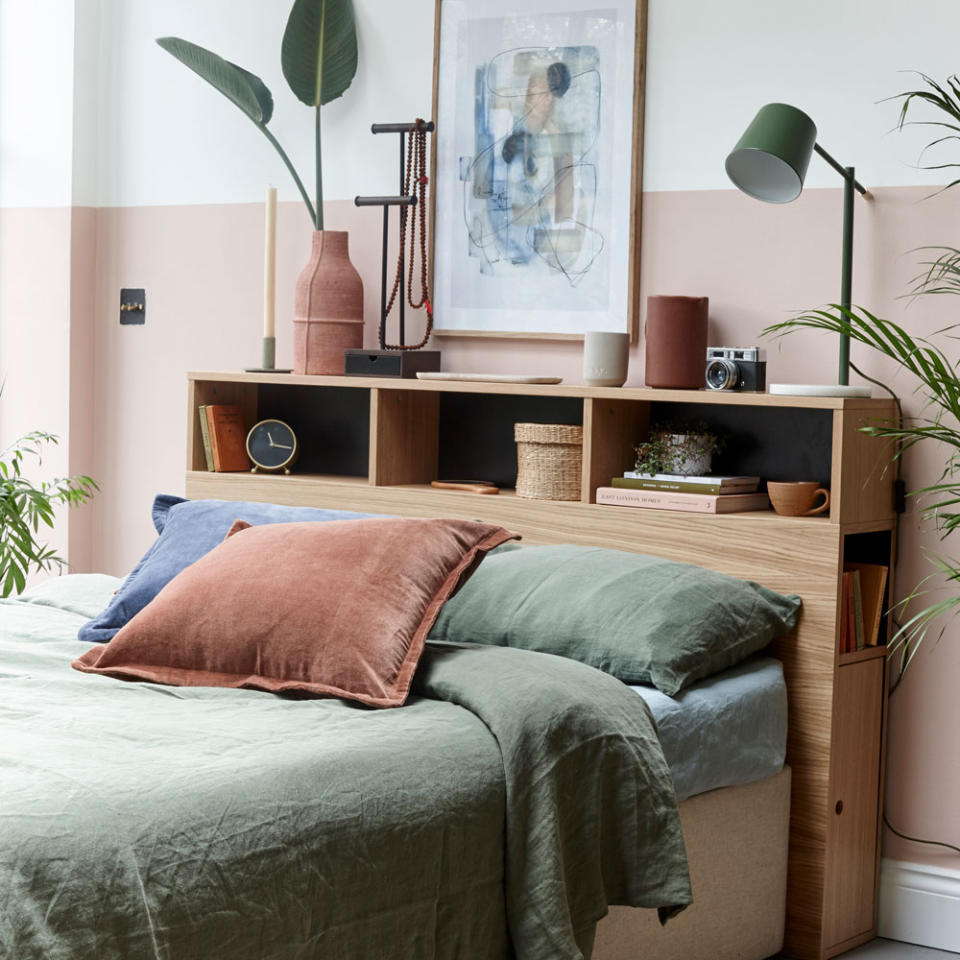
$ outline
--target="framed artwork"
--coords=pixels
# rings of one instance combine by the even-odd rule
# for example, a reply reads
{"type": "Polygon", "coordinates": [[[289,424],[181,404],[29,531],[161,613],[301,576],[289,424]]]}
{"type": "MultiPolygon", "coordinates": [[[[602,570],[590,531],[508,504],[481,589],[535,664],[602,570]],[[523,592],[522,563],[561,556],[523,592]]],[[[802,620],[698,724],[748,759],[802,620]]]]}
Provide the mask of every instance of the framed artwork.
{"type": "Polygon", "coordinates": [[[436,0],[433,115],[437,122],[433,155],[433,292],[436,334],[443,335],[575,339],[592,330],[637,333],[646,14],[647,0],[436,0]]]}

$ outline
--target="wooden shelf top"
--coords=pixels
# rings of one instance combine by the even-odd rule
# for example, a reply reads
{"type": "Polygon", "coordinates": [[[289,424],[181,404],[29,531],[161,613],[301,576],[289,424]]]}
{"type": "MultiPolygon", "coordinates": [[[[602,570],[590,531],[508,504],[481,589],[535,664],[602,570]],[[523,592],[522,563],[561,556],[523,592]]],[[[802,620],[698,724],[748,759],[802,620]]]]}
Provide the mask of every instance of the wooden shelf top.
{"type": "Polygon", "coordinates": [[[414,379],[250,373],[237,371],[192,371],[187,374],[190,381],[220,382],[414,391],[610,399],[646,402],[685,403],[837,410],[865,409],[881,414],[893,404],[889,398],[803,397],[732,391],[658,389],[643,387],[593,387],[582,384],[559,384],[555,385],[456,381],[423,381],[414,379]]]}
{"type": "Polygon", "coordinates": [[[285,474],[281,471],[227,471],[223,472],[204,470],[188,470],[186,474],[188,479],[198,479],[221,480],[227,483],[244,483],[249,480],[273,480],[290,484],[299,484],[308,483],[318,485],[349,486],[359,486],[366,487],[370,485],[367,475],[357,476],[311,473],[297,472],[295,467],[290,474],[285,474]]]}

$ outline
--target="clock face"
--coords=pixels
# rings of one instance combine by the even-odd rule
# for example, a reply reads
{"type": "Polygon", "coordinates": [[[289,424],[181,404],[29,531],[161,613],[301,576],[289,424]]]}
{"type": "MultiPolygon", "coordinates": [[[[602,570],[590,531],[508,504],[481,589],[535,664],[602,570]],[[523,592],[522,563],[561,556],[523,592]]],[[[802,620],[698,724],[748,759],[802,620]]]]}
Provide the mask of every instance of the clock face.
{"type": "Polygon", "coordinates": [[[248,433],[246,444],[249,457],[258,467],[268,470],[277,470],[289,465],[293,460],[297,450],[296,436],[288,425],[278,420],[269,419],[258,422],[248,433]]]}

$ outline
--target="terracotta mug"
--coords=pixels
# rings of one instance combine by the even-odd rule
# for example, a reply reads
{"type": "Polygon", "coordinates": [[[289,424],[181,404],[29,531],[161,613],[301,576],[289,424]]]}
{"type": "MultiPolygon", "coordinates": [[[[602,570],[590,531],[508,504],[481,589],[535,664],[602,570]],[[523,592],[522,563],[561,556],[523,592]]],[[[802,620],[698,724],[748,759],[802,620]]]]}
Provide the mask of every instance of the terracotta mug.
{"type": "Polygon", "coordinates": [[[808,516],[821,514],[829,509],[830,495],[828,490],[815,481],[794,481],[792,482],[767,482],[767,491],[775,512],[787,516],[808,516]],[[815,500],[822,494],[824,501],[814,508],[815,500]]]}

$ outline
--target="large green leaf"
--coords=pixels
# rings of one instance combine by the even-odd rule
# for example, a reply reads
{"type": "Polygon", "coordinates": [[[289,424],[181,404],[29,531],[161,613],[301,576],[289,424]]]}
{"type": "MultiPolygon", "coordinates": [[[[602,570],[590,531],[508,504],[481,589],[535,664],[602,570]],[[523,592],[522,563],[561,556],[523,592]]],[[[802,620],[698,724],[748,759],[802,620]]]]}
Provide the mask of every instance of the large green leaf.
{"type": "Polygon", "coordinates": [[[284,75],[292,91],[303,103],[314,107],[326,104],[342,95],[350,85],[356,73],[358,59],[356,29],[352,0],[295,0],[284,34],[281,51],[281,62],[284,75]]]}
{"type": "Polygon", "coordinates": [[[161,47],[213,86],[238,107],[257,124],[266,125],[272,116],[273,106],[272,94],[260,78],[204,48],[177,37],[163,37],[156,40],[161,47]]]}

